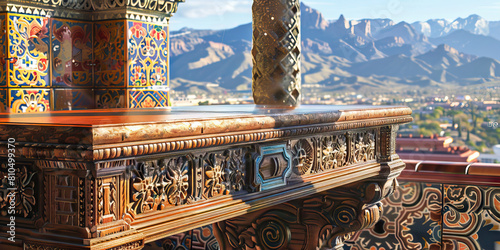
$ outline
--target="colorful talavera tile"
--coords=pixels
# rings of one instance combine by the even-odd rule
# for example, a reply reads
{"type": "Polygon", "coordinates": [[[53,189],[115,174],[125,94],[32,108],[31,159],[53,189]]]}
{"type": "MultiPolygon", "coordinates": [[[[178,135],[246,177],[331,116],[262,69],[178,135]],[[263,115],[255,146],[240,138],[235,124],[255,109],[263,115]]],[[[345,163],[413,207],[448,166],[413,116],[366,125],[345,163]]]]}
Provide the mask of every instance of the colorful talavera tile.
{"type": "Polygon", "coordinates": [[[54,97],[54,105],[53,110],[74,110],[89,109],[94,107],[94,94],[92,89],[53,89],[54,97]]]}
{"type": "Polygon", "coordinates": [[[60,19],[51,19],[51,41],[52,47],[51,56],[52,78],[52,87],[93,87],[92,72],[92,55],[93,51],[92,44],[92,24],[83,22],[72,21],[60,19]]]}
{"type": "Polygon", "coordinates": [[[7,89],[0,89],[0,112],[7,112],[8,108],[7,101],[7,89]]]}
{"type": "Polygon", "coordinates": [[[9,104],[11,113],[21,113],[44,112],[50,110],[50,89],[19,88],[14,89],[9,89],[9,104]]]}
{"type": "Polygon", "coordinates": [[[114,108],[125,108],[126,106],[126,94],[124,89],[95,89],[95,108],[105,109],[114,108]]]}
{"type": "Polygon", "coordinates": [[[128,86],[133,87],[143,87],[163,85],[164,86],[168,85],[168,33],[167,26],[163,26],[141,22],[129,21],[128,26],[128,86]]]}
{"type": "Polygon", "coordinates": [[[444,226],[443,233],[443,244],[447,245],[449,249],[497,249],[500,245],[500,187],[461,185],[444,185],[444,196],[443,219],[444,226]]]}
{"type": "Polygon", "coordinates": [[[49,18],[17,14],[8,14],[8,57],[10,57],[8,71],[8,86],[13,87],[50,87],[48,57],[50,40],[48,26],[49,18]]]}
{"type": "Polygon", "coordinates": [[[169,96],[168,91],[159,90],[145,89],[138,89],[140,90],[134,89],[136,90],[128,90],[129,94],[129,103],[128,108],[145,108],[162,107],[166,107],[170,106],[169,103],[169,96]]]}
{"type": "MultiPolygon", "coordinates": [[[[7,43],[6,34],[5,32],[1,32],[0,35],[0,87],[6,87],[7,85],[7,65],[6,61],[7,55],[7,43]]],[[[6,31],[7,30],[6,19],[6,14],[4,13],[0,13],[0,31],[6,31]]]]}
{"type": "Polygon", "coordinates": [[[95,86],[99,88],[106,87],[126,87],[125,82],[126,73],[125,66],[126,59],[125,28],[125,21],[106,21],[104,22],[99,22],[94,24],[94,45],[95,69],[95,86]]]}
{"type": "Polygon", "coordinates": [[[345,244],[344,249],[358,250],[371,249],[448,249],[446,248],[441,248],[442,244],[442,193],[442,184],[431,184],[415,182],[401,182],[395,193],[382,201],[384,206],[382,218],[373,227],[358,232],[345,244]]]}

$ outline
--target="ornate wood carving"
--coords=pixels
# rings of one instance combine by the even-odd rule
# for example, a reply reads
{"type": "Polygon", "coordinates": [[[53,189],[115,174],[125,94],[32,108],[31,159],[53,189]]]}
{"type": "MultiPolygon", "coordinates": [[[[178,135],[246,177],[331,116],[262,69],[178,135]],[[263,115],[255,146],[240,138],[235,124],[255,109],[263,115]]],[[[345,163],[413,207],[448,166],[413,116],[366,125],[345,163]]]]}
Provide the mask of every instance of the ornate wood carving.
{"type": "Polygon", "coordinates": [[[58,175],[54,176],[53,192],[55,192],[54,199],[54,215],[53,222],[57,224],[76,226],[78,225],[79,208],[78,204],[79,200],[78,189],[79,191],[79,178],[74,175],[69,174],[65,175],[58,175]]]}
{"type": "Polygon", "coordinates": [[[225,180],[225,173],[226,167],[224,166],[225,162],[225,156],[221,153],[210,153],[205,157],[203,167],[204,175],[205,179],[203,197],[208,198],[226,194],[229,194],[228,184],[225,180]]]}
{"type": "Polygon", "coordinates": [[[117,182],[116,177],[111,177],[104,179],[99,179],[98,182],[99,190],[97,196],[98,200],[98,204],[99,222],[101,224],[117,220],[118,215],[117,210],[118,203],[117,196],[117,182]]]}
{"type": "MultiPolygon", "coordinates": [[[[34,162],[38,168],[34,172],[35,181],[31,188],[43,187],[38,201],[35,195],[34,208],[43,208],[43,215],[36,224],[39,230],[52,235],[61,234],[87,240],[92,247],[114,247],[123,243],[118,239],[130,236],[130,242],[142,238],[147,242],[158,239],[165,234],[181,232],[181,228],[176,228],[177,218],[169,219],[170,214],[187,211],[194,214],[195,225],[201,226],[209,212],[192,210],[197,206],[226,206],[229,214],[225,219],[251,209],[271,206],[283,201],[266,197],[270,192],[274,195],[284,194],[287,200],[294,199],[291,188],[295,185],[301,189],[300,197],[312,194],[315,188],[338,187],[329,180],[335,175],[336,169],[348,167],[354,172],[345,173],[354,178],[360,178],[355,166],[369,162],[363,173],[378,178],[373,181],[387,180],[390,176],[377,176],[381,164],[379,159],[383,151],[381,142],[386,139],[379,127],[344,131],[336,131],[342,124],[293,127],[271,131],[219,136],[214,135],[167,142],[138,142],[136,146],[129,146],[131,151],[105,148],[94,149],[94,152],[102,150],[102,155],[93,155],[99,159],[120,157],[119,159],[102,161],[76,161],[38,160],[34,162]],[[158,220],[169,226],[142,235],[144,222],[158,220]],[[126,153],[142,157],[122,158],[126,153]],[[308,182],[299,182],[303,178],[309,178],[308,182]],[[159,152],[168,152],[168,154],[153,154],[159,152]],[[232,204],[225,204],[230,199],[232,204]],[[331,171],[332,175],[325,173],[331,171]]],[[[356,187],[318,197],[289,202],[277,209],[264,211],[252,221],[252,226],[235,239],[240,244],[241,238],[248,248],[278,249],[286,245],[285,249],[291,249],[301,241],[308,246],[339,245],[350,231],[344,228],[359,228],[376,217],[377,205],[361,207],[355,204],[376,204],[375,200],[359,199],[368,195],[359,190],[370,190],[382,197],[392,191],[393,183],[380,183],[375,187],[356,187]],[[273,242],[261,237],[267,232],[279,232],[283,235],[292,234],[273,242]],[[302,236],[294,236],[301,230],[319,236],[320,242],[312,243],[302,236]],[[313,221],[326,224],[311,231],[304,226],[313,221]],[[339,214],[352,215],[354,219],[343,221],[333,215],[333,211],[339,214]],[[337,200],[346,195],[350,197],[358,197],[356,203],[351,199],[337,200]],[[327,217],[328,226],[322,217],[327,217]]],[[[397,161],[384,165],[393,175],[401,164],[397,161]]],[[[83,148],[73,156],[87,157],[88,148],[83,148]]],[[[242,228],[237,227],[226,232],[238,231],[242,228]]],[[[37,219],[36,210],[30,218],[37,219]]],[[[217,221],[211,214],[210,223],[217,221]]],[[[361,122],[352,126],[363,126],[361,122]]],[[[71,242],[61,237],[61,241],[71,242]]],[[[181,222],[182,228],[188,227],[181,222]]]]}
{"type": "Polygon", "coordinates": [[[222,195],[230,195],[236,192],[245,190],[256,191],[269,189],[285,185],[293,169],[295,178],[305,175],[320,173],[325,171],[352,164],[375,160],[377,129],[371,129],[347,134],[343,133],[319,136],[290,141],[286,144],[257,145],[253,147],[237,147],[212,152],[194,153],[140,162],[129,168],[130,174],[130,196],[127,211],[134,217],[139,214],[208,199],[222,195]]]}
{"type": "MultiPolygon", "coordinates": [[[[86,169],[91,168],[88,164],[69,160],[77,160],[96,161],[134,157],[151,154],[170,153],[185,150],[206,148],[216,146],[228,146],[239,143],[256,143],[276,139],[287,139],[293,137],[301,137],[329,133],[341,130],[345,130],[399,123],[411,122],[411,117],[398,117],[372,120],[363,120],[353,123],[320,124],[302,127],[273,129],[273,130],[235,132],[230,135],[218,136],[217,134],[200,138],[189,138],[165,139],[148,136],[149,138],[161,140],[159,142],[137,143],[133,145],[115,146],[109,146],[92,150],[88,144],[91,137],[89,131],[75,128],[46,128],[40,127],[20,130],[12,126],[0,126],[0,140],[7,141],[9,134],[21,134],[31,141],[37,141],[37,143],[18,142],[16,156],[31,159],[40,159],[38,165],[42,164],[48,167],[55,168],[86,169]],[[81,141],[77,144],[72,144],[68,138],[76,138],[81,141]],[[25,131],[36,131],[30,135],[25,131]]],[[[120,136],[127,131],[117,128],[99,128],[96,132],[96,138],[99,139],[100,135],[112,135],[116,134],[120,136]]],[[[0,155],[7,156],[7,144],[0,142],[0,155]]],[[[155,125],[149,129],[157,131],[164,130],[164,125],[155,125]]],[[[106,168],[115,163],[101,163],[98,168],[106,168]]],[[[381,135],[382,140],[391,140],[381,135]]],[[[141,137],[134,140],[146,140],[141,137]]],[[[104,140],[98,143],[106,143],[104,140]]]]}
{"type": "Polygon", "coordinates": [[[351,153],[348,161],[351,163],[357,163],[364,162],[375,159],[375,133],[370,131],[363,131],[359,132],[349,133],[350,141],[349,150],[350,148],[351,153]]]}
{"type": "Polygon", "coordinates": [[[222,195],[228,195],[237,192],[242,191],[246,189],[247,148],[235,148],[221,151],[210,152],[201,154],[188,154],[184,156],[169,157],[150,161],[141,162],[130,168],[130,203],[127,211],[133,215],[164,209],[168,207],[181,205],[203,200],[222,195]]]}
{"type": "Polygon", "coordinates": [[[228,181],[231,192],[236,192],[241,191],[246,189],[246,180],[245,182],[247,169],[246,167],[247,165],[247,148],[236,148],[238,149],[225,150],[225,156],[227,157],[226,174],[226,178],[228,181]]]}
{"type": "Polygon", "coordinates": [[[371,226],[380,219],[382,208],[380,201],[384,196],[380,187],[381,183],[362,183],[343,188],[326,191],[303,199],[299,199],[246,215],[214,224],[214,230],[221,249],[342,249],[343,242],[348,239],[352,232],[371,226]]]}
{"type": "Polygon", "coordinates": [[[16,162],[10,168],[8,161],[4,159],[0,159],[3,161],[0,165],[0,214],[3,216],[14,216],[24,218],[33,219],[38,213],[38,191],[40,187],[37,180],[39,172],[34,169],[32,164],[28,163],[16,162]]]}
{"type": "Polygon", "coordinates": [[[318,136],[305,139],[295,140],[290,141],[291,147],[292,162],[293,170],[295,174],[294,178],[298,178],[303,175],[314,174],[349,165],[375,160],[376,158],[376,139],[378,130],[374,129],[370,130],[346,133],[339,133],[331,135],[318,136]]]}
{"type": "Polygon", "coordinates": [[[23,249],[26,250],[67,250],[64,248],[56,247],[52,245],[46,244],[33,243],[29,242],[31,243],[24,243],[23,249]]]}
{"type": "Polygon", "coordinates": [[[385,162],[391,161],[396,159],[399,158],[396,153],[396,141],[397,131],[399,127],[398,125],[391,125],[389,126],[384,126],[380,128],[380,161],[385,162]]]}
{"type": "Polygon", "coordinates": [[[144,245],[144,241],[142,240],[138,240],[140,241],[135,241],[131,242],[115,247],[109,248],[109,250],[124,250],[141,249],[144,245]]]}
{"type": "Polygon", "coordinates": [[[315,161],[315,151],[313,146],[311,140],[305,139],[301,139],[296,141],[292,147],[291,154],[292,152],[292,166],[295,172],[299,175],[309,174],[315,172],[313,169],[315,161]]]}
{"type": "Polygon", "coordinates": [[[131,214],[137,214],[152,211],[161,210],[170,205],[179,205],[183,204],[187,201],[189,188],[189,172],[190,168],[193,164],[191,160],[187,157],[177,157],[140,163],[130,170],[131,174],[130,185],[131,189],[130,194],[130,199],[131,203],[128,210],[131,214]]]}
{"type": "Polygon", "coordinates": [[[86,227],[86,215],[87,211],[86,206],[87,202],[86,201],[86,191],[87,193],[86,186],[86,182],[84,178],[80,178],[78,181],[78,191],[79,205],[78,212],[79,210],[79,215],[78,217],[79,221],[78,226],[81,227],[86,227]]]}
{"type": "Polygon", "coordinates": [[[332,169],[337,168],[343,166],[347,163],[348,154],[347,149],[347,140],[345,134],[337,134],[339,135],[325,136],[321,141],[321,148],[319,149],[321,157],[321,161],[320,170],[323,171],[332,169]]]}
{"type": "Polygon", "coordinates": [[[88,182],[88,188],[87,190],[89,191],[87,203],[88,205],[86,209],[88,215],[87,219],[88,227],[90,228],[96,225],[97,224],[95,219],[96,217],[95,213],[96,211],[96,194],[95,190],[97,190],[96,186],[96,182],[95,178],[90,177],[87,182],[88,182]]]}

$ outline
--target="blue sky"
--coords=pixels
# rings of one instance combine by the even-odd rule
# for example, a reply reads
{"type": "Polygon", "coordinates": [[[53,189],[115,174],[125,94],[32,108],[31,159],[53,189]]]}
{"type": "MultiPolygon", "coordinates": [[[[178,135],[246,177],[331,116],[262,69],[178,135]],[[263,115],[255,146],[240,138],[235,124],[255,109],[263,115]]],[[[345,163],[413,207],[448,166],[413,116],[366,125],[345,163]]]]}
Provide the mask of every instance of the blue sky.
{"type": "MultiPolygon", "coordinates": [[[[410,22],[430,19],[435,18],[444,18],[452,21],[458,17],[466,17],[472,14],[477,14],[491,21],[496,21],[500,20],[500,2],[495,0],[379,0],[305,0],[303,3],[321,11],[327,19],[337,19],[340,14],[344,14],[347,19],[376,18],[390,18],[397,22],[402,21],[410,22]]],[[[251,22],[251,0],[219,0],[215,1],[199,0],[186,0],[185,4],[180,2],[178,12],[171,18],[171,31],[178,30],[183,27],[187,27],[199,29],[216,29],[231,28],[241,24],[251,22]]]]}

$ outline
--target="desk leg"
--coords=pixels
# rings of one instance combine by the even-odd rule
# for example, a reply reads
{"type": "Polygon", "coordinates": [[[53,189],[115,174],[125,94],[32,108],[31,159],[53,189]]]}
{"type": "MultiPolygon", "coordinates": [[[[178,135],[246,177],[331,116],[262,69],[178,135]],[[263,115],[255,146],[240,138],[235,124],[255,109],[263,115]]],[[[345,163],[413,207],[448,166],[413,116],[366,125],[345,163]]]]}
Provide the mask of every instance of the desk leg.
{"type": "Polygon", "coordinates": [[[392,193],[393,188],[387,188],[396,186],[395,178],[385,182],[364,182],[319,193],[309,197],[288,202],[242,216],[214,224],[214,232],[221,249],[260,249],[264,250],[277,249],[281,250],[290,249],[342,249],[343,243],[355,232],[372,226],[379,220],[382,213],[381,199],[392,193]]]}

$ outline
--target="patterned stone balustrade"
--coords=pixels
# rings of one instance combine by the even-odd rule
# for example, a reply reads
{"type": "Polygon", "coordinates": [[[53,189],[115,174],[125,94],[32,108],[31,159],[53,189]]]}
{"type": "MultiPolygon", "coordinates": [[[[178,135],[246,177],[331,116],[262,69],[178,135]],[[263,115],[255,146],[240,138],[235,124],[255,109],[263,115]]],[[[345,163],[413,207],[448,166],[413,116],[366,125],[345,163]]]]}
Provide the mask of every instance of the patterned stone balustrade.
{"type": "Polygon", "coordinates": [[[1,174],[0,201],[0,244],[17,249],[139,249],[172,235],[217,223],[219,242],[225,242],[224,248],[294,249],[299,246],[341,247],[343,242],[352,232],[372,225],[382,213],[378,202],[391,193],[396,184],[395,180],[405,165],[396,155],[393,141],[399,124],[411,121],[410,110],[404,107],[340,106],[303,106],[293,110],[257,109],[253,106],[215,106],[211,107],[174,108],[170,110],[132,109],[105,111],[54,111],[46,113],[0,115],[0,168],[1,174]],[[271,241],[264,232],[276,227],[294,236],[271,241]],[[9,241],[8,225],[12,213],[16,218],[15,242],[9,241]],[[11,166],[15,169],[15,180],[8,179],[11,166]],[[297,241],[306,235],[315,235],[307,240],[297,241]],[[16,159],[14,164],[9,164],[9,158],[16,159]],[[10,212],[11,200],[15,201],[10,212]]]}

